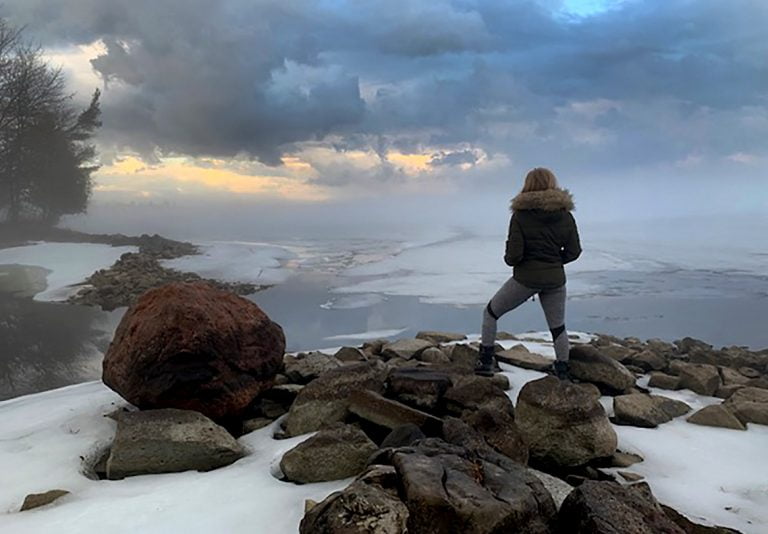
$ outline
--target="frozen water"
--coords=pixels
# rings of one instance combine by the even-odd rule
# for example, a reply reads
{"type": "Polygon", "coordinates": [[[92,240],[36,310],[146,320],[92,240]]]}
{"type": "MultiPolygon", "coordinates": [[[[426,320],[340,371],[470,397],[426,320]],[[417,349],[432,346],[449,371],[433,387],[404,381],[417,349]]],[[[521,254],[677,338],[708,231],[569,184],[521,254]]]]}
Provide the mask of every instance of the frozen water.
{"type": "Polygon", "coordinates": [[[24,246],[0,249],[0,265],[11,264],[39,266],[49,271],[46,278],[47,286],[45,290],[35,295],[34,299],[41,301],[63,301],[81,289],[73,286],[82,283],[97,270],[110,267],[124,253],[137,251],[136,247],[115,247],[99,244],[71,243],[53,243],[41,242],[24,246]]]}

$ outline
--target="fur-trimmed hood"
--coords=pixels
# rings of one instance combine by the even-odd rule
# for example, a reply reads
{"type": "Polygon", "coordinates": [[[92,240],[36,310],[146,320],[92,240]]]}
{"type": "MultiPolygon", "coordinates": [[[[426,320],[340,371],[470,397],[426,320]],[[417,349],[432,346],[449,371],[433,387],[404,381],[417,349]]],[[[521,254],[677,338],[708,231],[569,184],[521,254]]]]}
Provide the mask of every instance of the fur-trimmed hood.
{"type": "Polygon", "coordinates": [[[540,210],[553,212],[563,209],[567,211],[571,211],[575,209],[572,194],[566,189],[547,189],[549,190],[526,192],[520,193],[510,201],[510,211],[533,210],[540,210]]]}

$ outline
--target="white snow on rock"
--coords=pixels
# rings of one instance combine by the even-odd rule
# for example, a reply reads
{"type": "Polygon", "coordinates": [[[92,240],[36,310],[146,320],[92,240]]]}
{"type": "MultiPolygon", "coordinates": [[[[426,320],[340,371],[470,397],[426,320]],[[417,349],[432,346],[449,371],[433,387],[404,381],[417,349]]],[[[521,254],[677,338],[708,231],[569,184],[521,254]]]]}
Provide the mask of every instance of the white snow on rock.
{"type": "Polygon", "coordinates": [[[264,243],[236,242],[210,242],[198,245],[201,253],[163,261],[162,266],[186,272],[193,272],[205,278],[210,278],[230,282],[238,282],[269,285],[282,283],[289,277],[290,271],[283,266],[285,262],[295,257],[295,254],[285,247],[264,243]]]}
{"type": "Polygon", "coordinates": [[[83,282],[97,270],[107,268],[117,261],[123,253],[136,252],[138,248],[129,246],[117,247],[100,244],[78,243],[55,243],[41,242],[34,244],[4,249],[0,249],[0,265],[12,264],[38,266],[50,271],[47,275],[47,288],[33,297],[39,301],[63,301],[79,291],[80,287],[71,287],[83,282]]]}
{"type": "Polygon", "coordinates": [[[398,329],[379,330],[357,333],[343,334],[325,337],[324,339],[330,341],[344,340],[357,341],[368,341],[394,337],[399,335],[408,330],[407,328],[398,329]]]}
{"type": "Polygon", "coordinates": [[[297,533],[305,499],[322,500],[330,493],[346,486],[349,480],[303,485],[281,482],[269,474],[284,453],[310,435],[280,441],[272,439],[274,424],[238,439],[251,453],[228,467],[206,473],[190,472],[132,477],[119,481],[96,481],[83,476],[81,456],[92,459],[112,441],[116,423],[104,416],[126,403],[100,382],[90,382],[57,390],[0,402],[0,470],[4,475],[0,488],[0,533],[33,534],[55,530],[60,534],[119,533],[131,534],[141,532],[162,534],[219,532],[230,534],[262,532],[297,533]],[[27,494],[44,492],[51,489],[65,489],[72,493],[48,507],[21,513],[17,512],[27,494]]]}
{"type": "MultiPolygon", "coordinates": [[[[104,416],[126,403],[100,382],[92,382],[0,402],[0,473],[4,474],[0,490],[0,532],[18,534],[44,533],[53,527],[61,534],[118,533],[206,533],[210,532],[296,534],[306,499],[321,500],[330,493],[346,486],[349,480],[303,485],[281,482],[272,476],[283,453],[310,435],[278,441],[271,438],[276,424],[244,436],[239,440],[251,454],[226,468],[207,473],[192,472],[134,477],[119,481],[94,481],[83,476],[81,456],[91,461],[110,443],[115,431],[115,422],[104,416]],[[24,496],[53,489],[63,489],[72,492],[51,506],[18,514],[24,496]]],[[[616,426],[621,451],[640,453],[646,460],[627,469],[645,476],[658,499],[698,522],[728,526],[749,534],[768,533],[768,462],[764,461],[768,443],[768,426],[750,424],[747,432],[704,427],[687,423],[684,416],[654,429],[616,426]]],[[[543,331],[518,335],[525,341],[500,341],[506,349],[522,342],[529,350],[554,358],[554,352],[543,331]]],[[[509,395],[514,402],[524,384],[545,374],[501,364],[512,386],[509,395]]],[[[661,394],[687,402],[694,410],[720,400],[686,391],[657,391],[661,394]]],[[[577,342],[587,342],[590,336],[579,333],[577,342]]],[[[610,397],[601,400],[610,407],[610,397]]],[[[467,340],[478,340],[477,334],[467,340]]]]}
{"type": "MultiPolygon", "coordinates": [[[[623,451],[641,454],[645,461],[624,469],[644,476],[658,500],[700,523],[735,528],[746,534],[763,534],[768,532],[768,464],[765,460],[768,449],[768,426],[749,424],[747,432],[689,424],[685,421],[687,414],[654,429],[614,425],[619,439],[618,448],[623,451]]],[[[500,364],[512,387],[508,393],[514,404],[524,383],[543,377],[544,373],[518,368],[504,363],[500,364]]],[[[652,388],[652,393],[683,401],[692,406],[692,412],[711,404],[720,403],[721,399],[701,396],[689,390],[671,391],[652,388]]],[[[550,342],[527,342],[523,345],[533,352],[554,358],[554,350],[550,342]]],[[[612,397],[602,397],[601,401],[608,415],[612,415],[612,397]]],[[[544,339],[545,332],[515,335],[521,338],[544,339]]],[[[518,341],[502,341],[506,349],[518,341]]],[[[580,341],[588,341],[589,336],[580,334],[580,341]]],[[[646,377],[639,381],[639,385],[648,385],[646,377]]]]}

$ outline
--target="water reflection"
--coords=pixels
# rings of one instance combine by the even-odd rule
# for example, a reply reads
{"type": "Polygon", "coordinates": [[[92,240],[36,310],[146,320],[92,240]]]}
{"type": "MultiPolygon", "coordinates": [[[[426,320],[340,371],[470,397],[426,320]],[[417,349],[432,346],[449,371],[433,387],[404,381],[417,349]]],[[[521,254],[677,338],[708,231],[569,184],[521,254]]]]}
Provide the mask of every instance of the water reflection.
{"type": "Polygon", "coordinates": [[[112,322],[110,315],[93,308],[33,301],[31,297],[36,293],[45,289],[46,269],[24,266],[1,266],[0,271],[0,400],[58,387],[96,378],[100,375],[100,353],[111,334],[108,330],[112,322]]]}

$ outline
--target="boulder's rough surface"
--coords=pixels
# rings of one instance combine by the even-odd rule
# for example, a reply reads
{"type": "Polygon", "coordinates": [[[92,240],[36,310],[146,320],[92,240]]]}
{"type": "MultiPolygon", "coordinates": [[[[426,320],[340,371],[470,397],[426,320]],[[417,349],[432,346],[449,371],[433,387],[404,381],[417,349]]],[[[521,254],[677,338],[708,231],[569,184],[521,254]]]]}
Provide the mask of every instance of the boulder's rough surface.
{"type": "Polygon", "coordinates": [[[521,390],[515,410],[515,418],[518,426],[529,445],[531,458],[539,462],[557,467],[568,467],[582,465],[594,459],[613,456],[617,445],[617,436],[598,400],[598,394],[588,388],[563,382],[554,377],[547,377],[527,383],[521,390]]]}
{"type": "Polygon", "coordinates": [[[528,470],[539,479],[552,497],[557,509],[559,510],[566,497],[569,495],[574,488],[569,484],[561,479],[540,471],[533,469],[528,470]]]}
{"type": "Polygon", "coordinates": [[[523,345],[518,345],[508,350],[503,351],[496,354],[497,360],[501,362],[516,366],[521,368],[539,371],[544,371],[552,367],[552,360],[546,358],[538,354],[529,352],[523,345]]]}
{"type": "Polygon", "coordinates": [[[649,387],[652,387],[669,390],[676,390],[680,389],[680,380],[679,376],[675,376],[659,372],[652,372],[650,376],[649,387]]]}
{"type": "Polygon", "coordinates": [[[459,344],[452,346],[449,356],[452,365],[460,370],[471,371],[474,369],[479,357],[479,350],[468,344],[459,344]]]}
{"type": "Polygon", "coordinates": [[[280,467],[287,480],[302,483],[309,483],[343,479],[358,475],[365,470],[368,459],[377,449],[376,445],[369,439],[363,431],[352,425],[338,423],[323,429],[284,454],[280,463],[280,467]]]}
{"type": "Polygon", "coordinates": [[[107,477],[114,480],[137,475],[178,472],[190,470],[208,471],[231,464],[246,454],[238,442],[224,429],[200,413],[185,410],[169,409],[160,409],[122,413],[117,416],[117,430],[107,462],[107,477]]]}
{"type": "Polygon", "coordinates": [[[600,353],[598,349],[590,345],[577,345],[571,348],[569,358],[571,375],[578,380],[596,385],[603,393],[613,395],[629,391],[635,384],[635,376],[620,363],[613,359],[600,353]]]}
{"type": "Polygon", "coordinates": [[[217,420],[239,415],[259,394],[272,386],[274,377],[282,366],[285,340],[281,327],[272,321],[255,303],[202,282],[170,284],[147,292],[125,313],[103,361],[103,382],[140,409],[171,408],[195,410],[217,420]]]}
{"type": "Polygon", "coordinates": [[[401,339],[385,345],[384,346],[381,353],[384,358],[393,358],[397,357],[409,360],[416,357],[427,348],[435,346],[433,342],[421,339],[401,339]]]}
{"type": "Polygon", "coordinates": [[[719,526],[708,526],[699,524],[692,521],[672,508],[662,504],[661,507],[669,518],[674,522],[687,534],[743,534],[735,529],[719,526]]]}
{"type": "Polygon", "coordinates": [[[50,504],[64,496],[69,494],[71,492],[64,490],[51,490],[46,492],[37,494],[31,494],[26,496],[22,505],[20,511],[25,511],[41,507],[50,504]]]}
{"type": "Polygon", "coordinates": [[[500,412],[513,413],[513,405],[507,394],[490,379],[481,377],[472,376],[461,379],[457,379],[455,385],[447,390],[444,396],[445,411],[452,415],[461,416],[467,413],[475,412],[483,407],[487,407],[500,412]]]}
{"type": "Polygon", "coordinates": [[[393,400],[384,397],[372,391],[364,390],[354,391],[350,396],[349,411],[362,419],[378,426],[387,428],[392,430],[406,424],[413,424],[417,426],[427,435],[438,435],[442,427],[442,421],[428,413],[415,409],[393,400]]]}
{"type": "Polygon", "coordinates": [[[523,466],[509,461],[498,464],[479,458],[463,448],[434,439],[420,441],[417,447],[396,450],[390,458],[396,470],[403,500],[409,509],[408,534],[432,534],[438,532],[459,532],[463,534],[485,534],[511,532],[542,534],[548,533],[556,512],[555,504],[540,480],[523,466]]]}
{"type": "Polygon", "coordinates": [[[760,388],[746,387],[735,392],[730,398],[725,401],[723,405],[729,409],[743,424],[752,423],[768,425],[768,390],[760,388]]]}
{"type": "Polygon", "coordinates": [[[461,341],[466,339],[466,335],[457,333],[433,331],[421,331],[416,334],[416,338],[428,341],[434,344],[448,343],[452,342],[461,341]]]}
{"type": "Polygon", "coordinates": [[[686,419],[690,423],[707,426],[719,427],[740,430],[747,430],[745,424],[740,421],[735,415],[722,405],[710,405],[699,410],[686,419]]]}
{"type": "Polygon", "coordinates": [[[393,486],[397,481],[394,469],[390,467],[375,466],[344,490],[332,494],[323,501],[310,509],[302,520],[300,526],[300,534],[406,534],[408,530],[409,509],[399,498],[393,486]]]}
{"type": "Polygon", "coordinates": [[[423,351],[419,356],[420,360],[427,363],[444,365],[450,363],[450,358],[446,355],[444,351],[439,348],[435,347],[430,347],[423,351]]]}
{"type": "Polygon", "coordinates": [[[285,437],[296,436],[317,430],[329,424],[343,421],[347,415],[350,394],[356,391],[367,390],[382,392],[384,385],[384,370],[377,366],[366,363],[344,365],[325,373],[307,385],[300,391],[292,405],[283,423],[285,437]]]}
{"type": "Polygon", "coordinates": [[[679,365],[680,387],[684,389],[689,389],[702,395],[712,396],[722,384],[721,378],[717,368],[713,365],[707,364],[692,364],[688,363],[679,365]]]}
{"type": "Polygon", "coordinates": [[[630,356],[624,361],[622,363],[633,365],[642,369],[645,371],[661,370],[667,367],[667,360],[655,351],[651,350],[645,350],[630,356]]]}
{"type": "Polygon", "coordinates": [[[387,379],[386,386],[387,395],[405,404],[421,410],[434,411],[441,407],[445,393],[452,384],[449,374],[427,368],[402,368],[391,371],[387,379]]]}
{"type": "Polygon", "coordinates": [[[426,436],[417,425],[411,423],[402,425],[392,430],[381,443],[381,449],[390,448],[395,448],[408,446],[421,439],[424,439],[426,436]]]}
{"type": "Polygon", "coordinates": [[[285,356],[284,361],[284,373],[294,384],[307,384],[325,372],[336,368],[340,366],[341,362],[334,357],[320,352],[312,352],[305,355],[300,356],[285,356]]]}
{"type": "Polygon", "coordinates": [[[337,360],[341,362],[358,362],[367,361],[368,357],[362,350],[355,347],[343,347],[334,354],[334,356],[337,360]]]}
{"type": "Polygon", "coordinates": [[[614,409],[614,423],[649,428],[654,428],[661,424],[666,423],[677,417],[689,412],[691,408],[685,403],[661,396],[651,395],[640,393],[616,396],[613,403],[614,409]]]}
{"type": "Polygon", "coordinates": [[[649,492],[607,481],[600,482],[586,481],[570,493],[561,506],[556,531],[559,534],[687,534],[670,519],[669,519],[658,503],[649,492]]]}
{"type": "Polygon", "coordinates": [[[529,453],[527,444],[516,424],[513,416],[508,412],[486,408],[482,408],[478,411],[465,416],[464,421],[477,431],[486,441],[490,445],[499,452],[510,458],[523,464],[527,464],[529,453]]]}

